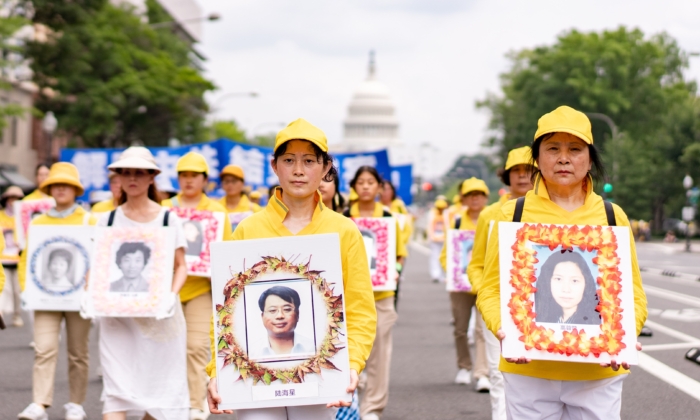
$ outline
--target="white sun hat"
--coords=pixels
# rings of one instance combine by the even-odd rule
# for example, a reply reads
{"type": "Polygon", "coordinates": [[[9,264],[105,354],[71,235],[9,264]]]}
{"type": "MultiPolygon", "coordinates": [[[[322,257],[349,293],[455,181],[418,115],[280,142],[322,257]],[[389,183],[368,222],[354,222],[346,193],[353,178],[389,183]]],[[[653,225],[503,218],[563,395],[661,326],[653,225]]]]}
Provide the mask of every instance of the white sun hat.
{"type": "Polygon", "coordinates": [[[147,148],[138,146],[133,146],[128,148],[121,154],[119,159],[108,166],[108,169],[112,170],[123,169],[141,169],[152,170],[158,173],[162,172],[158,166],[152,154],[147,148]]]}

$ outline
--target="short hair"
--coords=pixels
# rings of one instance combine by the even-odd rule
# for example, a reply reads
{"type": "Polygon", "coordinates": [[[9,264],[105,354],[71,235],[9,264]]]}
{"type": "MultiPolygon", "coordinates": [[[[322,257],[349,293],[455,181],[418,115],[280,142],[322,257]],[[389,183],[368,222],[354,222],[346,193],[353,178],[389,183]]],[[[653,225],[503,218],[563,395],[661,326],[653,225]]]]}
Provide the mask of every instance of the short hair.
{"type": "Polygon", "coordinates": [[[67,261],[69,266],[72,264],[73,255],[67,250],[66,249],[58,248],[60,249],[55,249],[50,252],[48,259],[48,264],[50,265],[54,258],[59,257],[63,258],[67,261]]]}
{"type": "Polygon", "coordinates": [[[44,167],[50,170],[50,167],[51,165],[47,163],[42,162],[38,164],[37,164],[35,168],[35,176],[38,175],[39,170],[43,167],[44,167]]]}
{"type": "Polygon", "coordinates": [[[288,287],[282,286],[273,286],[263,292],[258,301],[259,309],[260,307],[261,312],[264,312],[265,303],[267,298],[271,295],[277,296],[286,302],[295,304],[295,311],[298,312],[300,305],[300,297],[297,291],[288,287]]]}
{"type": "Polygon", "coordinates": [[[151,249],[142,242],[123,242],[120,246],[117,252],[116,257],[116,263],[119,268],[121,260],[125,255],[135,253],[141,251],[144,257],[144,265],[148,263],[151,253],[151,249]]]}
{"type": "Polygon", "coordinates": [[[391,188],[392,194],[392,201],[396,199],[397,195],[396,190],[394,186],[391,182],[387,180],[383,180],[382,185],[383,187],[387,187],[391,188]]]}

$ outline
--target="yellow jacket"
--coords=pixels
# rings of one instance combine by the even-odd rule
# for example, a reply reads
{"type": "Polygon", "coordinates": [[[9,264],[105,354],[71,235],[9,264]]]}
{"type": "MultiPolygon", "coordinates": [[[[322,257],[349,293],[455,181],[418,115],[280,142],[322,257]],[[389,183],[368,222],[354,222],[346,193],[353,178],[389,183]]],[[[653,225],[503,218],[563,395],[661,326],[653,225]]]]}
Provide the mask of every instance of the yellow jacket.
{"type": "MultiPolygon", "coordinates": [[[[211,292],[211,279],[208,277],[194,276],[188,276],[179,294],[181,302],[187,302],[201,295],[211,292]]],[[[223,240],[228,240],[231,236],[231,225],[228,221],[228,217],[225,208],[217,202],[202,194],[199,203],[195,210],[206,210],[214,212],[220,212],[224,214],[224,223],[223,240]]],[[[169,208],[173,208],[173,199],[166,199],[160,204],[164,207],[169,208]]],[[[181,194],[177,194],[175,198],[178,203],[182,201],[181,194]]]]}
{"type": "MultiPolygon", "coordinates": [[[[464,209],[459,216],[460,216],[461,220],[459,230],[468,231],[476,231],[477,227],[467,213],[468,209],[464,209]]],[[[445,238],[439,259],[440,263],[443,268],[443,270],[447,270],[446,263],[447,257],[446,259],[447,231],[445,234],[445,238]]],[[[455,229],[456,223],[457,218],[455,218],[450,226],[451,229],[455,229]]],[[[473,286],[472,289],[469,293],[476,294],[476,290],[473,286]]],[[[469,276],[470,284],[472,279],[469,276]]]]}
{"type": "MultiPolygon", "coordinates": [[[[320,193],[316,193],[317,206],[310,223],[296,235],[308,235],[332,233],[339,233],[344,289],[347,333],[350,367],[359,373],[363,370],[374,341],[376,330],[376,312],[372,292],[372,286],[363,238],[355,224],[340,214],[334,212],[323,205],[320,193]]],[[[233,235],[233,240],[243,240],[295,236],[282,223],[289,211],[281,200],[280,189],[277,189],[274,196],[262,211],[243,220],[238,226],[233,235]]],[[[210,377],[216,376],[214,349],[213,320],[210,333],[212,350],[212,359],[207,366],[206,371],[210,377]]]]}
{"type": "MultiPolygon", "coordinates": [[[[396,222],[396,258],[405,257],[408,255],[405,242],[397,219],[396,222]]],[[[395,296],[395,291],[383,291],[381,292],[374,292],[374,297],[375,301],[381,300],[395,296]]],[[[355,203],[350,207],[349,211],[350,217],[360,217],[359,204],[355,203]]],[[[384,211],[384,207],[379,203],[375,203],[375,209],[372,217],[383,217],[384,211]]]]}
{"type": "MultiPolygon", "coordinates": [[[[8,229],[13,231],[13,238],[16,245],[17,243],[15,227],[15,220],[14,216],[10,216],[7,214],[4,208],[0,213],[0,228],[3,232],[8,229]]],[[[6,262],[18,262],[20,257],[17,255],[7,255],[3,252],[1,259],[6,262]]],[[[3,237],[3,243],[2,250],[4,251],[5,247],[4,234],[3,237]]]]}
{"type": "Polygon", "coordinates": [[[462,203],[458,203],[449,206],[443,213],[443,217],[445,221],[445,226],[453,226],[455,218],[462,212],[463,208],[462,203]]]}
{"type": "Polygon", "coordinates": [[[479,216],[476,229],[471,259],[467,269],[467,275],[472,286],[472,290],[478,292],[480,282],[483,276],[484,264],[489,233],[490,222],[494,219],[504,203],[511,199],[510,192],[501,196],[497,202],[490,205],[483,210],[479,216]]]}
{"type": "MultiPolygon", "coordinates": [[[[540,222],[550,224],[608,225],[602,198],[591,190],[590,186],[583,206],[571,212],[566,211],[551,201],[543,181],[539,177],[535,183],[535,189],[527,193],[521,222],[540,222]]],[[[487,247],[485,266],[477,297],[477,305],[489,330],[495,334],[501,327],[498,221],[512,221],[516,200],[512,200],[503,204],[495,219],[495,223],[487,247]]],[[[534,360],[527,364],[513,364],[501,359],[499,369],[505,372],[553,380],[597,380],[611,377],[629,372],[621,370],[617,372],[592,363],[583,363],[534,360]]],[[[635,304],[636,326],[638,335],[647,317],[647,303],[637,259],[634,239],[630,237],[630,247],[632,258],[633,290],[635,304]]],[[[627,216],[619,206],[613,205],[617,226],[630,226],[627,216]]]]}
{"type": "MultiPolygon", "coordinates": [[[[82,207],[78,206],[72,214],[64,218],[59,218],[50,216],[47,214],[43,214],[32,220],[30,225],[84,225],[86,221],[90,225],[95,225],[97,220],[93,215],[87,216],[87,212],[82,207]]],[[[24,292],[26,281],[26,276],[27,256],[31,237],[27,236],[27,246],[21,256],[18,266],[18,278],[20,286],[20,290],[24,292]]]]}
{"type": "Polygon", "coordinates": [[[41,199],[50,198],[50,196],[42,192],[37,188],[36,190],[26,196],[21,200],[26,201],[37,200],[41,199]]]}
{"type": "Polygon", "coordinates": [[[114,205],[113,199],[108,199],[94,204],[91,209],[92,214],[93,213],[100,213],[109,212],[115,210],[116,208],[114,205]]]}
{"type": "Polygon", "coordinates": [[[220,204],[225,208],[227,212],[232,213],[238,213],[252,211],[250,212],[257,213],[263,209],[257,204],[250,201],[248,197],[243,193],[238,204],[235,208],[228,208],[226,202],[226,195],[216,201],[220,204]]]}
{"type": "MultiPolygon", "coordinates": [[[[1,294],[4,288],[5,280],[5,273],[3,268],[1,264],[0,266],[0,294],[1,294]]],[[[5,246],[4,236],[0,234],[0,248],[1,246],[3,250],[5,246]]]]}

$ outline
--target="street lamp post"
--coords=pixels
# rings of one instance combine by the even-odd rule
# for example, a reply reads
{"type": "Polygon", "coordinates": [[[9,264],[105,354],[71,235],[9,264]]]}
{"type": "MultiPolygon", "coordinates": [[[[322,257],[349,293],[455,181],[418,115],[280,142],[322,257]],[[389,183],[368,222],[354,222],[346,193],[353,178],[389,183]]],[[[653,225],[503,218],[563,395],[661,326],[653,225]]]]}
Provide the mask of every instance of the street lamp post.
{"type": "Polygon", "coordinates": [[[683,180],[683,186],[686,191],[686,207],[683,208],[682,214],[682,218],[686,225],[686,243],[685,252],[691,252],[690,233],[690,224],[695,218],[695,209],[692,205],[690,199],[691,193],[691,189],[693,185],[693,179],[687,173],[683,180]]]}
{"type": "Polygon", "coordinates": [[[166,21],[149,24],[150,27],[155,29],[164,28],[168,28],[185,23],[195,22],[200,21],[208,20],[209,21],[215,21],[219,20],[222,16],[218,13],[214,12],[206,16],[200,17],[181,20],[177,21],[178,20],[166,21]]]}
{"type": "Polygon", "coordinates": [[[585,113],[590,118],[597,119],[602,121],[606,123],[609,127],[611,131],[612,139],[612,150],[613,154],[612,173],[613,185],[617,180],[617,162],[616,158],[617,152],[617,141],[619,134],[618,128],[612,119],[608,116],[604,114],[600,113],[585,113]]]}
{"type": "Polygon", "coordinates": [[[53,135],[57,128],[58,122],[53,112],[52,111],[48,111],[42,121],[42,128],[46,136],[46,159],[48,163],[53,163],[52,155],[52,151],[53,135]]]}

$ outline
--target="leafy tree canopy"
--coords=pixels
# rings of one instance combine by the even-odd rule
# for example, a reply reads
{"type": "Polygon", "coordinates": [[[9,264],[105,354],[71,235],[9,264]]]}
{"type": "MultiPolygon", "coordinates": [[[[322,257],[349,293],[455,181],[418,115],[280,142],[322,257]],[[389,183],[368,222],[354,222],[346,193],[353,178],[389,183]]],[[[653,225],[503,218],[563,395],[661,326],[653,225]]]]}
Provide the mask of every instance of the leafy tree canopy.
{"type": "MultiPolygon", "coordinates": [[[[5,0],[0,0],[0,7],[5,13],[0,16],[0,90],[5,91],[11,89],[14,77],[13,73],[16,68],[23,63],[22,54],[24,50],[24,43],[22,39],[17,36],[19,31],[30,22],[25,17],[25,10],[21,7],[13,7],[12,3],[5,0]]],[[[5,95],[0,95],[0,130],[3,130],[7,123],[7,117],[18,116],[24,114],[27,110],[16,104],[6,102],[5,95]]]]}

